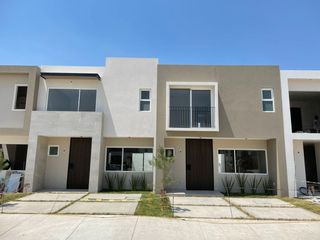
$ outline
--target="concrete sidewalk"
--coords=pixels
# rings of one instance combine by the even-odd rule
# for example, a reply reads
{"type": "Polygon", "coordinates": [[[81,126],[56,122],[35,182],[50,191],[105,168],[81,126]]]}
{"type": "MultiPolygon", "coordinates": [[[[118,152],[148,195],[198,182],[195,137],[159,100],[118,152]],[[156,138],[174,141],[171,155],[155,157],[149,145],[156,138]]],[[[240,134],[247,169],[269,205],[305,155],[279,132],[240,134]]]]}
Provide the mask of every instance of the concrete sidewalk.
{"type": "Polygon", "coordinates": [[[115,240],[122,239],[135,239],[144,240],[155,239],[159,240],[164,239],[186,240],[211,239],[260,239],[264,240],[277,239],[303,239],[314,240],[319,239],[320,233],[320,222],[306,221],[308,222],[280,221],[229,220],[185,219],[176,219],[145,217],[131,216],[110,216],[60,215],[54,215],[2,214],[0,217],[0,240],[10,240],[14,239],[19,240],[40,240],[49,239],[70,240],[111,239],[115,240]]]}

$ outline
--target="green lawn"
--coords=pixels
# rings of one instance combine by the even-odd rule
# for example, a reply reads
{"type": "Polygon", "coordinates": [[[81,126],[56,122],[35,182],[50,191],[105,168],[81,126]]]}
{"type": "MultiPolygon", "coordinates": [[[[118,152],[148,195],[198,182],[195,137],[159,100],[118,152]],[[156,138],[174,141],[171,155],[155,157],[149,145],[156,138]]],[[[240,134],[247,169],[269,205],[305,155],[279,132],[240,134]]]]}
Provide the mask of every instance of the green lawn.
{"type": "Polygon", "coordinates": [[[3,199],[1,200],[0,201],[3,203],[15,200],[30,194],[31,193],[6,193],[3,195],[3,199]]]}
{"type": "Polygon", "coordinates": [[[303,199],[293,198],[291,198],[283,197],[279,199],[281,199],[288,202],[297,207],[303,208],[307,210],[311,211],[315,213],[320,214],[320,204],[316,204],[314,203],[303,199]]]}
{"type": "Polygon", "coordinates": [[[149,216],[166,217],[173,217],[173,213],[171,209],[170,200],[166,197],[161,199],[159,195],[150,192],[148,193],[143,193],[138,205],[138,206],[135,212],[135,215],[149,216]]]}

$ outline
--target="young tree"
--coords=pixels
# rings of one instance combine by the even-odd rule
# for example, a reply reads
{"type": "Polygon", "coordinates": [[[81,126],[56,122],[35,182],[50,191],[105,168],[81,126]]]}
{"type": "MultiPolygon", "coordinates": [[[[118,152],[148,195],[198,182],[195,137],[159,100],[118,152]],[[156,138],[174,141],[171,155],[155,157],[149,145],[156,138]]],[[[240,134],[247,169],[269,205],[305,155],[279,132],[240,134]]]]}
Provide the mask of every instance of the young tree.
{"type": "Polygon", "coordinates": [[[165,150],[161,145],[153,159],[150,163],[157,168],[157,169],[162,170],[163,174],[162,183],[163,189],[161,189],[161,193],[164,193],[167,186],[173,183],[175,181],[174,180],[171,176],[171,167],[172,165],[175,161],[175,157],[173,156],[166,156],[165,150]]]}

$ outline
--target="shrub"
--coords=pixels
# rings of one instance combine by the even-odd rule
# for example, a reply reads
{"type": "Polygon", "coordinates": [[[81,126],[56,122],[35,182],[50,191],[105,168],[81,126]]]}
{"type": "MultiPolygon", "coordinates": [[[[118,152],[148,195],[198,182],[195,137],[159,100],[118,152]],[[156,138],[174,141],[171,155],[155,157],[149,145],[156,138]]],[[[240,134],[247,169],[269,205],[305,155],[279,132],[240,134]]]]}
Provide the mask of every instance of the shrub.
{"type": "Polygon", "coordinates": [[[250,187],[251,191],[252,194],[256,194],[258,188],[262,180],[262,179],[261,177],[258,181],[255,175],[249,182],[250,187]]]}
{"type": "Polygon", "coordinates": [[[240,193],[243,194],[245,194],[245,187],[247,180],[247,175],[243,174],[237,174],[236,177],[236,179],[240,189],[240,193]]]}
{"type": "Polygon", "coordinates": [[[124,190],[125,181],[126,179],[126,175],[124,174],[117,174],[116,177],[117,186],[117,190],[121,191],[124,190]]]}
{"type": "Polygon", "coordinates": [[[145,174],[142,174],[140,178],[140,180],[141,190],[145,191],[148,190],[147,180],[145,174]]]}
{"type": "Polygon", "coordinates": [[[233,178],[232,177],[230,178],[229,179],[227,175],[224,179],[222,179],[223,186],[225,190],[225,192],[228,196],[231,193],[234,183],[235,182],[233,178]]]}
{"type": "Polygon", "coordinates": [[[134,191],[138,190],[140,183],[140,177],[138,176],[132,175],[130,181],[131,189],[134,191]]]}
{"type": "Polygon", "coordinates": [[[105,176],[107,187],[107,189],[111,191],[114,190],[115,186],[115,175],[113,174],[106,174],[105,176]]]}
{"type": "Polygon", "coordinates": [[[267,178],[263,180],[262,184],[264,191],[264,193],[268,195],[273,193],[273,186],[272,181],[268,178],[267,178]]]}

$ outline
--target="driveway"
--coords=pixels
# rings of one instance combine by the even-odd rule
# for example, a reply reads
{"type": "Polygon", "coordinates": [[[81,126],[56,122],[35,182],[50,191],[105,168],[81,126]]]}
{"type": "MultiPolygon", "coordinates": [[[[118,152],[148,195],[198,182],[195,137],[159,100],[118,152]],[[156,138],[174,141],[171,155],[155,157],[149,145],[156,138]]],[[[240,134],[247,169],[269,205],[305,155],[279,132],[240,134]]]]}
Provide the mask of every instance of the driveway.
{"type": "Polygon", "coordinates": [[[22,240],[39,240],[50,239],[69,240],[108,239],[121,240],[132,239],[147,240],[152,239],[163,240],[172,239],[180,240],[220,239],[260,239],[264,240],[275,239],[291,239],[289,240],[299,239],[318,240],[320,233],[320,226],[319,222],[306,221],[270,221],[262,220],[258,221],[248,220],[234,220],[182,219],[175,219],[133,216],[106,216],[102,215],[98,216],[69,215],[15,214],[2,214],[0,217],[0,240],[7,240],[17,239],[22,240]]]}
{"type": "Polygon", "coordinates": [[[294,206],[282,200],[274,198],[248,198],[244,197],[238,198],[226,198],[211,196],[213,197],[203,196],[170,196],[170,201],[173,208],[174,214],[175,217],[186,218],[204,218],[215,219],[219,218],[242,219],[279,220],[320,220],[320,215],[314,213],[294,206]]]}
{"type": "Polygon", "coordinates": [[[8,202],[3,205],[3,213],[36,213],[49,214],[47,213],[68,214],[122,214],[133,215],[140,199],[141,195],[139,194],[112,194],[106,193],[90,194],[83,192],[41,192],[32,194],[15,201],[8,202]]]}

